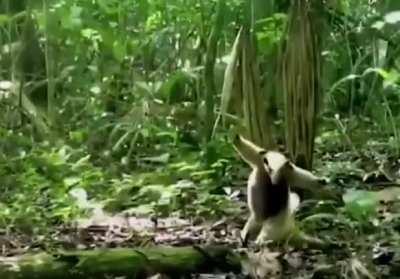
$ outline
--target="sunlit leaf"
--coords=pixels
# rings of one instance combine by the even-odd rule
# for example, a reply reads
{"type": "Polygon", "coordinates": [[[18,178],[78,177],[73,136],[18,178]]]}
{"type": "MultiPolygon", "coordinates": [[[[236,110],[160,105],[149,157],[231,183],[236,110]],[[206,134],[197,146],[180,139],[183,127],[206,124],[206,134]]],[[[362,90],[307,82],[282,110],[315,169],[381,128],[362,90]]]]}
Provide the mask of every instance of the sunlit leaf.
{"type": "Polygon", "coordinates": [[[65,186],[70,187],[79,183],[81,179],[82,178],[76,177],[68,177],[64,179],[64,182],[65,186]]]}
{"type": "Polygon", "coordinates": [[[126,44],[123,42],[119,41],[115,41],[113,44],[113,53],[115,58],[120,62],[122,62],[124,59],[126,55],[126,44]]]}
{"type": "Polygon", "coordinates": [[[384,17],[385,21],[390,24],[394,24],[399,22],[400,20],[400,11],[393,11],[389,13],[387,13],[384,17]]]}
{"type": "Polygon", "coordinates": [[[162,86],[160,89],[161,94],[164,98],[166,100],[170,103],[175,103],[181,101],[183,101],[185,97],[186,87],[190,85],[191,81],[191,77],[186,73],[182,71],[178,71],[174,73],[168,78],[168,79],[162,86]]]}
{"type": "Polygon", "coordinates": [[[141,158],[143,159],[140,160],[156,163],[160,163],[167,164],[170,158],[170,154],[169,153],[165,153],[158,156],[148,157],[141,158]]]}
{"type": "Polygon", "coordinates": [[[119,9],[119,1],[113,0],[97,0],[97,2],[104,12],[111,14],[116,13],[117,13],[119,9]]]}
{"type": "Polygon", "coordinates": [[[347,211],[352,217],[361,221],[362,220],[366,221],[367,220],[376,214],[376,211],[378,203],[378,199],[375,193],[369,191],[355,190],[351,190],[343,195],[343,201],[345,202],[345,206],[347,211]]]}
{"type": "Polygon", "coordinates": [[[72,197],[76,199],[76,202],[79,207],[83,208],[87,208],[89,204],[88,202],[88,198],[87,193],[83,188],[73,188],[69,193],[72,197]]]}
{"type": "Polygon", "coordinates": [[[9,16],[4,14],[0,14],[0,26],[8,22],[10,18],[9,16]]]}
{"type": "Polygon", "coordinates": [[[61,21],[62,26],[67,29],[79,29],[82,25],[82,20],[81,15],[83,11],[83,8],[79,6],[75,5],[73,5],[68,9],[64,9],[62,14],[61,21]]]}

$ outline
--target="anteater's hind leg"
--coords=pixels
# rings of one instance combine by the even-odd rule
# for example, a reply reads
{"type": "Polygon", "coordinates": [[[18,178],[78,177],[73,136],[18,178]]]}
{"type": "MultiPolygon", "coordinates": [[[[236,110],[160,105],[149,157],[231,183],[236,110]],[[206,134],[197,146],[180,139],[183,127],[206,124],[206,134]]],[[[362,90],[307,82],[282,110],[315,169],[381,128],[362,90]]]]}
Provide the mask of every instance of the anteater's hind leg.
{"type": "Polygon", "coordinates": [[[250,238],[252,238],[259,233],[262,227],[262,222],[256,219],[254,215],[252,213],[246,223],[241,232],[241,237],[242,245],[246,247],[250,238]]]}

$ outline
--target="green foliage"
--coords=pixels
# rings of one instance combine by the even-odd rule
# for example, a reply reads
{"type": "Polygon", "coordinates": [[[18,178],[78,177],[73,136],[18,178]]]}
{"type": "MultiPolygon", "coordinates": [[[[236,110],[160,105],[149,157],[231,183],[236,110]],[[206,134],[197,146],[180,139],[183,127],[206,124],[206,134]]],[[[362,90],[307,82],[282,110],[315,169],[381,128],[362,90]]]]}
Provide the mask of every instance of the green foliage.
{"type": "MultiPolygon", "coordinates": [[[[60,144],[51,148],[47,142],[42,144],[31,146],[25,145],[25,147],[19,146],[18,151],[11,160],[2,158],[0,163],[2,184],[4,190],[1,195],[1,202],[3,209],[0,214],[3,227],[13,227],[27,231],[45,229],[48,224],[58,224],[71,221],[74,217],[78,216],[79,210],[73,198],[69,195],[69,191],[76,187],[80,187],[91,193],[98,192],[103,186],[104,178],[100,170],[92,166],[89,161],[89,155],[79,150],[73,150],[69,146],[60,144]]],[[[24,137],[15,135],[13,143],[24,137]]],[[[8,145],[4,141],[1,146],[8,145]]]]}
{"type": "Polygon", "coordinates": [[[377,212],[378,199],[374,193],[366,191],[362,191],[360,190],[356,191],[352,190],[354,191],[350,191],[343,196],[343,199],[345,203],[345,209],[351,217],[355,219],[359,222],[369,222],[372,218],[376,216],[377,212]]]}
{"type": "MultiPolygon", "coordinates": [[[[215,127],[213,138],[204,143],[206,81],[204,77],[205,55],[208,51],[207,38],[214,37],[215,59],[214,73],[208,78],[215,79],[215,93],[209,101],[220,102],[225,67],[234,73],[237,64],[229,63],[229,53],[245,17],[246,4],[254,4],[254,27],[259,63],[253,63],[267,104],[277,120],[272,135],[280,139],[282,109],[277,103],[284,99],[279,85],[280,79],[282,42],[286,37],[288,1],[258,1],[228,0],[217,22],[213,22],[218,1],[166,0],[109,1],[65,0],[46,1],[51,6],[47,12],[43,11],[42,1],[10,1],[0,3],[0,187],[0,227],[7,231],[35,236],[50,233],[59,226],[70,226],[80,217],[89,215],[99,206],[108,212],[160,217],[177,216],[189,219],[232,217],[239,223],[246,217],[240,209],[238,185],[244,188],[249,169],[235,156],[225,128],[215,127]],[[31,34],[43,52],[45,46],[51,46],[56,80],[55,121],[49,126],[50,134],[42,135],[38,123],[47,127],[46,117],[42,117],[31,91],[42,86],[40,99],[47,103],[47,77],[35,71],[31,72],[38,79],[28,82],[21,92],[12,88],[19,81],[14,67],[21,57],[19,51],[24,44],[22,36],[29,10],[38,29],[31,34]],[[30,100],[29,108],[20,105],[20,92],[30,100]],[[218,27],[217,36],[210,36],[214,24],[218,27]]],[[[343,202],[305,200],[297,217],[300,223],[307,231],[341,243],[340,257],[354,255],[355,251],[364,255],[373,254],[368,249],[383,239],[398,243],[397,218],[381,220],[381,197],[376,188],[382,185],[399,183],[397,156],[400,152],[399,35],[399,7],[396,1],[374,1],[343,0],[327,2],[320,14],[329,32],[323,34],[323,113],[316,141],[316,172],[329,178],[330,186],[344,193],[343,202]]],[[[28,68],[39,69],[29,61],[43,63],[45,58],[34,55],[28,46],[28,68]]],[[[228,82],[228,87],[244,87],[233,75],[228,82]]],[[[399,207],[394,206],[388,217],[398,217],[399,207]]],[[[234,105],[223,99],[222,111],[234,105]]],[[[336,257],[335,251],[329,251],[329,257],[336,257]]]]}
{"type": "MultiPolygon", "coordinates": [[[[71,222],[84,213],[90,213],[90,206],[84,206],[87,200],[95,204],[103,204],[107,210],[114,212],[125,210],[135,215],[152,214],[163,216],[177,214],[187,217],[198,215],[212,217],[220,216],[238,210],[233,204],[218,185],[228,179],[224,176],[228,162],[222,158],[209,167],[197,152],[188,150],[185,158],[175,149],[158,156],[138,158],[137,173],[115,175],[115,168],[107,168],[103,161],[100,166],[93,165],[91,157],[84,148],[74,148],[61,142],[51,146],[48,142],[34,145],[21,134],[10,134],[1,143],[6,157],[2,157],[0,164],[1,182],[4,186],[0,201],[1,207],[0,219],[2,226],[27,232],[36,231],[45,231],[53,225],[71,222]],[[79,194],[72,194],[83,191],[85,198],[79,198],[79,194]],[[18,147],[15,151],[7,146],[18,147]],[[6,159],[13,154],[12,160],[6,159]]],[[[71,139],[75,139],[80,143],[83,136],[76,132],[71,134],[71,139]]],[[[226,151],[229,146],[220,149],[216,157],[226,157],[226,151]]],[[[122,160],[119,164],[122,171],[126,163],[122,160]]]]}
{"type": "Polygon", "coordinates": [[[261,54],[270,55],[273,49],[278,48],[280,43],[282,40],[285,34],[284,30],[286,29],[287,19],[287,15],[285,14],[276,13],[272,16],[258,21],[256,27],[260,31],[257,31],[257,37],[259,49],[261,52],[261,54]]]}

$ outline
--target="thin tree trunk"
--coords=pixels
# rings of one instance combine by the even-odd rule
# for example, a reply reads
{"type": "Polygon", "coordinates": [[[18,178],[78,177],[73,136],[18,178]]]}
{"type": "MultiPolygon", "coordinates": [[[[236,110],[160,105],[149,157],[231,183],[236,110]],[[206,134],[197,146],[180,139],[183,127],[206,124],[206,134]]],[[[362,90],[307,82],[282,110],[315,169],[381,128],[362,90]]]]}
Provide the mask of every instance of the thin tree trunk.
{"type": "Polygon", "coordinates": [[[217,53],[217,48],[219,40],[221,36],[224,19],[225,0],[218,0],[214,24],[209,36],[207,44],[207,52],[205,58],[204,80],[206,93],[205,94],[206,115],[205,124],[205,137],[206,141],[210,140],[213,131],[214,117],[214,97],[216,96],[217,92],[215,81],[214,69],[217,53]]]}
{"type": "Polygon", "coordinates": [[[46,25],[45,36],[45,52],[46,70],[46,74],[48,82],[47,91],[47,109],[49,122],[52,124],[54,123],[55,115],[55,101],[54,103],[55,95],[55,82],[54,78],[55,74],[55,64],[53,52],[53,49],[49,35],[50,16],[48,10],[49,12],[48,0],[43,0],[43,6],[45,18],[46,25]]]}

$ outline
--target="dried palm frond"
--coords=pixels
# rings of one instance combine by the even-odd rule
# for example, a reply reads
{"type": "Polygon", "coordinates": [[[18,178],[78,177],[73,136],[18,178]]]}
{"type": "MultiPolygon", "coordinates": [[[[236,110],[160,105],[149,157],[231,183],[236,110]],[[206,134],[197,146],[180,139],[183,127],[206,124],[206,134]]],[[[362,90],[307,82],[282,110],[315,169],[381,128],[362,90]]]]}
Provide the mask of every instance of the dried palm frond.
{"type": "Polygon", "coordinates": [[[221,110],[221,114],[224,124],[229,123],[227,116],[234,114],[244,119],[234,122],[240,126],[245,127],[246,135],[251,141],[265,148],[271,148],[273,144],[273,140],[271,134],[271,127],[270,122],[267,118],[267,108],[260,84],[260,80],[259,65],[256,53],[256,45],[254,35],[248,28],[242,28],[239,32],[235,41],[231,55],[231,58],[225,72],[225,76],[222,95],[221,110]]]}

